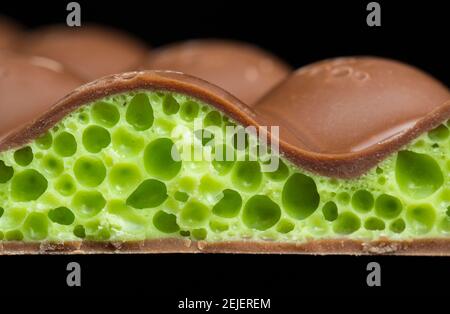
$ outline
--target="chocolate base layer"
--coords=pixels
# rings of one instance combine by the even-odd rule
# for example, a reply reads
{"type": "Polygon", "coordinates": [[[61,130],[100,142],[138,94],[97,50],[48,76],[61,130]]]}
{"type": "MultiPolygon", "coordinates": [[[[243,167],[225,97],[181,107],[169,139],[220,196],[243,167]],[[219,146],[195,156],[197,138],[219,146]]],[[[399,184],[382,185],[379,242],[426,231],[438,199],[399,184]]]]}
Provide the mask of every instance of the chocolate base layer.
{"type": "Polygon", "coordinates": [[[161,253],[224,253],[247,254],[300,254],[323,255],[382,255],[398,255],[423,256],[427,255],[434,256],[450,256],[450,239],[417,239],[409,241],[395,241],[384,239],[366,242],[361,240],[335,239],[312,240],[304,243],[289,243],[254,241],[235,241],[217,242],[193,241],[186,239],[167,238],[162,239],[122,242],[95,242],[85,241],[63,242],[0,242],[0,255],[47,254],[105,254],[120,253],[124,254],[161,253]]]}

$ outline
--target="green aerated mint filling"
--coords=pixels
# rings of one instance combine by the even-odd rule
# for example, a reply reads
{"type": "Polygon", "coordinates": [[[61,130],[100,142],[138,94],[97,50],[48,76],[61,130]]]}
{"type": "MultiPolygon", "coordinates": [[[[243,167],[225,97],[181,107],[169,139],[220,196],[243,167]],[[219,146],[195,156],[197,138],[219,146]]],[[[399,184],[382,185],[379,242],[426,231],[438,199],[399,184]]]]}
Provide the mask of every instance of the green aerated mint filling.
{"type": "Polygon", "coordinates": [[[141,91],[112,96],[84,106],[67,116],[47,133],[23,147],[0,153],[0,241],[59,241],[87,239],[97,241],[125,241],[173,237],[207,241],[258,240],[301,242],[310,239],[343,238],[370,240],[386,237],[395,240],[429,237],[446,237],[450,235],[450,135],[448,123],[422,135],[407,147],[387,159],[358,179],[346,180],[328,178],[303,171],[281,157],[276,171],[264,172],[266,160],[237,160],[236,156],[248,155],[249,138],[243,137],[244,148],[236,146],[236,135],[225,135],[225,128],[236,124],[212,107],[193,98],[178,94],[141,91]],[[224,155],[220,158],[202,158],[198,161],[183,157],[194,155],[199,147],[201,157],[224,155]],[[220,140],[210,127],[218,128],[223,133],[220,140]],[[198,119],[203,122],[201,129],[195,129],[198,119]],[[223,160],[225,156],[231,156],[233,160],[223,160]],[[193,144],[186,149],[187,140],[193,144]]]}

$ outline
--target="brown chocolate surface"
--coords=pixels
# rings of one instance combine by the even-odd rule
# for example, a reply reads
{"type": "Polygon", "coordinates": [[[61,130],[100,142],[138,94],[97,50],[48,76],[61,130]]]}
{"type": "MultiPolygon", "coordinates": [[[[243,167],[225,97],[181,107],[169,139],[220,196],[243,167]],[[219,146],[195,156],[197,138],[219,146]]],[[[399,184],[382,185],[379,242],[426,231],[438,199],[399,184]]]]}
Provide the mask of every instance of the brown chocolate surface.
{"type": "Polygon", "coordinates": [[[111,74],[134,70],[142,63],[148,52],[144,44],[130,36],[119,31],[96,26],[69,27],[65,26],[50,26],[35,31],[31,33],[26,37],[21,46],[21,51],[28,54],[42,56],[54,59],[62,63],[72,72],[85,79],[85,81],[90,81],[111,74]]]}
{"type": "Polygon", "coordinates": [[[82,84],[82,81],[73,75],[66,72],[61,64],[53,60],[40,57],[29,57],[6,52],[1,52],[0,58],[0,142],[9,134],[32,122],[45,112],[49,110],[52,106],[58,100],[74,89],[82,84]]]}
{"type": "Polygon", "coordinates": [[[257,47],[244,43],[230,41],[205,39],[207,40],[195,40],[174,44],[152,51],[148,60],[141,68],[151,70],[169,70],[183,72],[203,79],[221,87],[251,106],[266,93],[290,74],[291,68],[276,57],[257,47]]]}
{"type": "Polygon", "coordinates": [[[348,154],[360,152],[373,147],[381,146],[383,142],[393,140],[450,99],[450,90],[427,74],[411,66],[395,61],[372,57],[360,57],[358,58],[342,58],[327,60],[309,65],[296,71],[286,80],[255,105],[254,111],[268,124],[283,126],[285,140],[297,147],[312,152],[324,154],[348,154]]]}
{"type": "Polygon", "coordinates": [[[8,18],[0,16],[0,49],[14,49],[19,40],[22,33],[21,27],[17,24],[8,18]]]}

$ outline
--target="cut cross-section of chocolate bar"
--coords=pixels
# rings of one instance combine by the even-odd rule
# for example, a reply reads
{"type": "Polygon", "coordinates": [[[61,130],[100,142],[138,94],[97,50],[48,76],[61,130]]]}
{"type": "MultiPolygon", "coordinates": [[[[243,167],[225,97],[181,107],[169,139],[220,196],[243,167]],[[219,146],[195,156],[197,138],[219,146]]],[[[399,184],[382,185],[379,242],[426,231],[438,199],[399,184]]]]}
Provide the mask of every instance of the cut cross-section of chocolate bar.
{"type": "MultiPolygon", "coordinates": [[[[381,253],[450,255],[450,223],[449,142],[450,94],[445,86],[417,69],[397,62],[375,58],[352,58],[326,61],[298,70],[251,108],[221,89],[202,80],[179,73],[151,71],[133,72],[110,76],[78,88],[50,109],[43,107],[42,113],[27,122],[21,120],[0,135],[0,249],[5,254],[58,252],[75,253],[128,252],[222,252],[348,254],[381,253]],[[279,126],[279,139],[275,137],[274,126],[279,126]]],[[[0,98],[1,112],[7,104],[0,98]]],[[[10,119],[2,114],[2,122],[10,119]]]]}

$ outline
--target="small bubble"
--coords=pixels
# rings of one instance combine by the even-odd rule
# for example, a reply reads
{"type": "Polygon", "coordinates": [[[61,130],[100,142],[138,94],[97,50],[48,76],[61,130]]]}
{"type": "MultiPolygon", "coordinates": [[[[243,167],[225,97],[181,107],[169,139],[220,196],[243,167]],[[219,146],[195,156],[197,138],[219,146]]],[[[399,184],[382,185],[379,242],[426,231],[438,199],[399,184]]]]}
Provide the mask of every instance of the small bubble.
{"type": "Polygon", "coordinates": [[[356,71],[353,75],[357,80],[363,81],[368,79],[369,78],[369,74],[365,72],[360,71],[356,71]]]}
{"type": "Polygon", "coordinates": [[[337,67],[331,70],[331,75],[335,77],[344,77],[350,75],[353,71],[354,70],[350,67],[337,67]]]}

